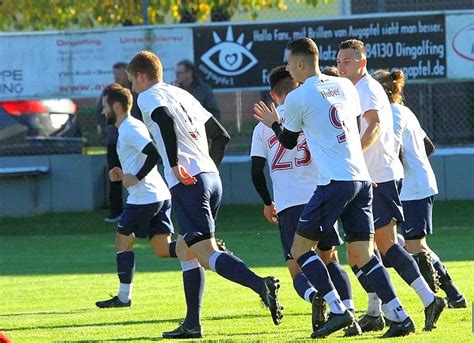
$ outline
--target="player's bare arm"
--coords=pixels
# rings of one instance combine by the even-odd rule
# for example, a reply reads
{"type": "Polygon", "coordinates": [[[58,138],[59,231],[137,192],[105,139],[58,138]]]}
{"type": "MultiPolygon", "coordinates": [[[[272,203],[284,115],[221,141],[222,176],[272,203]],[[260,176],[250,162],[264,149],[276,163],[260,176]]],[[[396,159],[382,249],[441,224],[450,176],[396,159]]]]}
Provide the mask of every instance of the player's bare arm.
{"type": "Polygon", "coordinates": [[[139,182],[138,178],[134,175],[130,174],[124,174],[122,178],[122,185],[126,188],[138,184],[139,182]]]}
{"type": "Polygon", "coordinates": [[[190,175],[184,167],[178,164],[178,147],[174,121],[167,107],[162,106],[157,108],[152,112],[151,117],[154,122],[157,123],[162,135],[169,163],[177,180],[185,185],[192,185],[197,182],[196,178],[190,175]]]}
{"type": "Polygon", "coordinates": [[[374,110],[367,110],[363,116],[367,122],[368,126],[366,130],[361,138],[361,143],[363,151],[368,150],[379,138],[381,134],[380,121],[378,111],[374,110]]]}
{"type": "Polygon", "coordinates": [[[223,126],[220,124],[214,116],[211,116],[205,124],[205,127],[207,138],[211,140],[211,143],[209,149],[209,155],[218,168],[223,158],[226,147],[230,140],[230,136],[223,126]]]}

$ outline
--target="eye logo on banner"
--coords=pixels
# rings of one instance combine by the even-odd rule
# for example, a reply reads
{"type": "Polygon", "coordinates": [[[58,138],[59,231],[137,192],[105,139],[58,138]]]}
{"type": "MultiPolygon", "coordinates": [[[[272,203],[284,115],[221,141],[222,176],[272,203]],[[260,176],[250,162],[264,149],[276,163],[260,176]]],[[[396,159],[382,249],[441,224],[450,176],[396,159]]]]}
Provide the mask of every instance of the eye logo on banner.
{"type": "Polygon", "coordinates": [[[251,51],[253,40],[245,44],[244,41],[244,33],[240,34],[236,41],[234,39],[233,28],[229,26],[227,29],[225,41],[224,42],[214,30],[212,33],[213,40],[215,45],[205,52],[201,57],[203,64],[200,69],[206,74],[217,81],[217,79],[226,84],[233,84],[233,77],[244,73],[256,65],[258,61],[251,51]],[[219,75],[209,75],[214,73],[219,75]]]}

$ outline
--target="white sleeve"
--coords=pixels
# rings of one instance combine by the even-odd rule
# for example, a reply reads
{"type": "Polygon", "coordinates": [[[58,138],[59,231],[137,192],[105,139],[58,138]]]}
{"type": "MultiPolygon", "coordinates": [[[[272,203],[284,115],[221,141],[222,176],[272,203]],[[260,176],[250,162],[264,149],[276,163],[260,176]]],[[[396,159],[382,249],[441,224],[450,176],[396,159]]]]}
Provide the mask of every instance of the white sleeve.
{"type": "Polygon", "coordinates": [[[403,132],[406,126],[402,117],[402,114],[396,109],[392,108],[393,122],[393,127],[394,135],[395,139],[401,142],[403,132]]]}
{"type": "Polygon", "coordinates": [[[157,108],[163,106],[158,98],[154,98],[154,97],[147,93],[140,93],[138,97],[137,103],[141,111],[143,116],[151,117],[152,112],[157,108]]]}
{"type": "Polygon", "coordinates": [[[284,107],[285,115],[284,128],[290,131],[295,132],[299,132],[302,128],[303,124],[303,120],[301,108],[299,104],[295,95],[298,94],[294,92],[289,94],[288,94],[285,100],[284,107]]]}
{"type": "Polygon", "coordinates": [[[371,87],[365,87],[367,88],[361,90],[361,92],[359,92],[360,103],[361,109],[361,113],[364,114],[368,111],[371,110],[381,111],[383,106],[383,104],[380,100],[379,98],[379,94],[378,94],[369,88],[371,87]]]}
{"type": "Polygon", "coordinates": [[[260,157],[267,158],[267,151],[265,142],[263,141],[262,126],[264,124],[258,124],[254,129],[252,137],[250,156],[256,156],[260,157]]]}
{"type": "Polygon", "coordinates": [[[128,145],[132,147],[140,153],[145,147],[147,145],[152,141],[148,132],[145,126],[131,126],[129,131],[128,129],[124,138],[124,142],[128,145]]]}

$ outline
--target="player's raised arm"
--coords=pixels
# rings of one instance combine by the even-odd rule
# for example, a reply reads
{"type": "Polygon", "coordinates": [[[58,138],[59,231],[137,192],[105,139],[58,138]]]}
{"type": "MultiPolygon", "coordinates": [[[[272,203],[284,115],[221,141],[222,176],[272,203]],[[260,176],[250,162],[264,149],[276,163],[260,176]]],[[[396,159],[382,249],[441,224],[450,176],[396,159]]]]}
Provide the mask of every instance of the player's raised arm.
{"type": "Polygon", "coordinates": [[[300,132],[294,132],[284,128],[280,122],[280,118],[278,112],[273,102],[270,110],[268,107],[262,100],[254,105],[254,118],[261,122],[272,129],[277,137],[280,143],[286,148],[292,150],[297,144],[297,140],[300,132]]]}
{"type": "Polygon", "coordinates": [[[158,126],[160,130],[164,143],[169,164],[172,169],[175,176],[180,182],[186,185],[191,185],[196,183],[196,179],[188,174],[184,167],[178,165],[178,146],[174,120],[167,107],[161,106],[152,111],[151,118],[158,126]]]}
{"type": "Polygon", "coordinates": [[[209,150],[209,155],[218,168],[223,158],[226,147],[230,140],[230,136],[223,126],[220,124],[214,116],[211,116],[205,124],[205,127],[207,138],[211,140],[211,144],[209,150]]]}

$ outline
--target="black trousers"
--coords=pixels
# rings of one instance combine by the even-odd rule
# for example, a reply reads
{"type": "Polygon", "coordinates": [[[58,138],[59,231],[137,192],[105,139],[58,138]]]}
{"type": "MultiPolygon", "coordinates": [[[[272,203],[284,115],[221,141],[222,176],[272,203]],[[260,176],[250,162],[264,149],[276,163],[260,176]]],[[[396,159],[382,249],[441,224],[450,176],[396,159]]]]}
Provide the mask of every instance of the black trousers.
{"type": "MultiPolygon", "coordinates": [[[[123,210],[122,181],[114,182],[109,181],[109,200],[110,206],[111,216],[115,217],[121,214],[123,210]]],[[[109,170],[116,166],[122,168],[116,151],[116,145],[107,145],[107,158],[108,166],[109,170]]]]}

